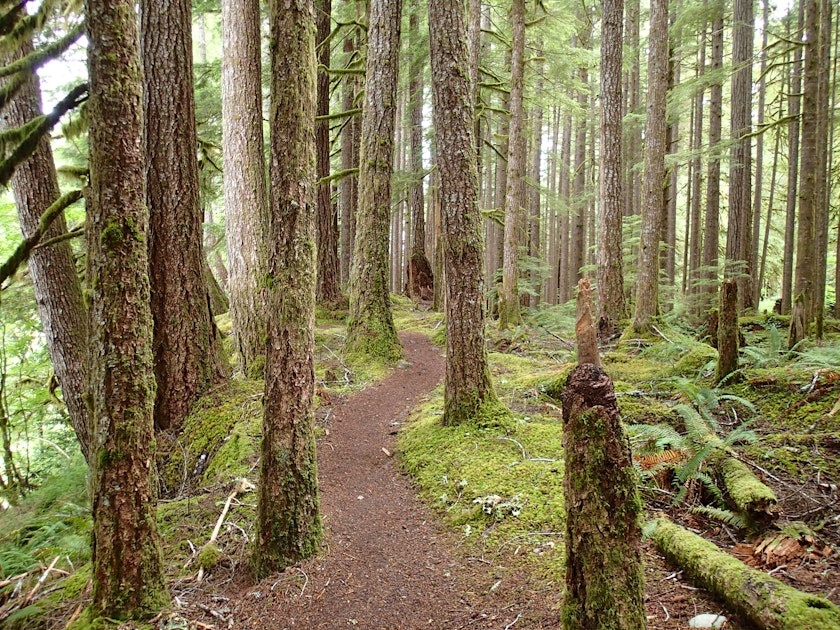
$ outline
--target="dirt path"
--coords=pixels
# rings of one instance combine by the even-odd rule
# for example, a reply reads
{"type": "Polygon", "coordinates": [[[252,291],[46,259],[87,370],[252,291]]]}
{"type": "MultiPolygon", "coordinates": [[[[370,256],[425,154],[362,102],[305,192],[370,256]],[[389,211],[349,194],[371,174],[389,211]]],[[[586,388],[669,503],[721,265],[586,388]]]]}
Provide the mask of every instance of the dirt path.
{"type": "Polygon", "coordinates": [[[475,592],[488,592],[493,578],[478,560],[463,560],[453,552],[451,542],[434,522],[432,514],[418,502],[407,478],[400,474],[392,457],[396,430],[411,409],[444,378],[444,358],[423,334],[402,334],[407,364],[382,381],[334,407],[326,437],[319,442],[318,450],[322,516],[326,527],[326,553],[248,589],[231,611],[238,628],[332,628],[355,627],[369,629],[462,628],[503,628],[518,616],[513,606],[507,613],[475,592]]]}

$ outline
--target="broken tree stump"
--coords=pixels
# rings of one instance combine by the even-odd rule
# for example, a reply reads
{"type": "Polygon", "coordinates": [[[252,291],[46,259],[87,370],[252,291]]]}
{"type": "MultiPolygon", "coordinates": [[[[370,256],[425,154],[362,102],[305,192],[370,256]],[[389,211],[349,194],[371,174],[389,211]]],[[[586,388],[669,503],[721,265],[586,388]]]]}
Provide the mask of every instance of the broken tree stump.
{"type": "Polygon", "coordinates": [[[835,630],[840,627],[840,609],[827,599],[800,591],[783,583],[764,572],[749,567],[714,544],[662,517],[654,522],[655,526],[651,538],[658,550],[672,563],[686,572],[696,584],[710,591],[726,603],[728,608],[741,614],[758,627],[767,630],[835,630]]]}
{"type": "Polygon", "coordinates": [[[578,364],[590,363],[599,366],[601,365],[597,342],[597,337],[592,314],[592,291],[590,283],[587,277],[583,277],[578,283],[578,287],[576,303],[576,331],[578,364]]]}
{"type": "Polygon", "coordinates": [[[562,397],[564,430],[565,472],[564,487],[567,513],[566,526],[566,587],[563,610],[563,628],[582,630],[601,628],[636,630],[646,627],[643,601],[644,579],[641,551],[641,532],[638,522],[642,504],[638,495],[629,442],[621,424],[612,381],[601,367],[592,363],[582,363],[570,373],[562,397]]]}

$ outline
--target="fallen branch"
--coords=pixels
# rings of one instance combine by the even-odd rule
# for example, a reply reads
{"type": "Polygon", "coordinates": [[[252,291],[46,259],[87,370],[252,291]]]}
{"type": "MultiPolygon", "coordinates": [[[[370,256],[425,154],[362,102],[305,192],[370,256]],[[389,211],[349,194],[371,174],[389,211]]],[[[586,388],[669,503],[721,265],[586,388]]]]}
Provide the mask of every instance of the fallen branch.
{"type": "Polygon", "coordinates": [[[654,521],[655,526],[651,538],[656,547],[669,561],[685,571],[695,583],[710,591],[726,603],[729,609],[742,615],[760,628],[767,630],[833,630],[840,627],[840,609],[827,599],[800,591],[783,583],[761,571],[749,567],[714,544],[662,517],[654,521]]]}
{"type": "Polygon", "coordinates": [[[32,600],[36,593],[41,587],[61,556],[56,556],[24,599],[20,607],[26,607],[32,600]]]}
{"type": "MultiPolygon", "coordinates": [[[[246,492],[256,487],[246,479],[242,478],[227,499],[209,540],[202,548],[203,551],[215,543],[225,519],[236,496],[240,493],[246,492]]],[[[205,567],[201,566],[196,577],[196,582],[202,582],[204,575],[205,567]]],[[[199,556],[202,554],[199,551],[199,556]]]]}

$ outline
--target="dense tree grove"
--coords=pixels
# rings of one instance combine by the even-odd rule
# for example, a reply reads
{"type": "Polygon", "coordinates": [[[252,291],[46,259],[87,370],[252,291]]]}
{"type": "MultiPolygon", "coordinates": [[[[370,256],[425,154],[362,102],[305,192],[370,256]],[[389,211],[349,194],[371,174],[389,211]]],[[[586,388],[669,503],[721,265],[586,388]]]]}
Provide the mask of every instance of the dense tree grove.
{"type": "Polygon", "coordinates": [[[446,354],[443,425],[504,424],[509,414],[496,395],[487,359],[486,327],[510,339],[569,310],[580,279],[591,279],[599,342],[664,336],[661,327],[674,322],[697,331],[720,351],[716,381],[732,380],[739,367],[738,316],[774,311],[788,331],[778,351],[824,336],[826,318],[840,316],[840,194],[835,182],[837,79],[840,22],[834,0],[801,0],[777,7],[767,0],[562,0],[490,2],[454,0],[331,0],[243,1],[66,0],[0,1],[0,176],[12,230],[0,225],[7,258],[0,269],[3,317],[0,392],[0,502],[18,502],[38,482],[36,438],[69,458],[80,452],[90,467],[93,514],[92,612],[103,617],[134,618],[153,615],[167,599],[156,521],[158,444],[187,451],[184,423],[197,400],[218,385],[264,379],[257,531],[251,566],[259,578],[317,552],[321,533],[314,430],[316,309],[347,318],[347,355],[394,365],[404,355],[391,307],[394,294],[407,295],[415,307],[443,312],[446,354]],[[7,324],[23,355],[7,360],[7,324]],[[25,372],[39,355],[38,379],[25,372]],[[229,295],[229,315],[217,311],[229,295]]]}

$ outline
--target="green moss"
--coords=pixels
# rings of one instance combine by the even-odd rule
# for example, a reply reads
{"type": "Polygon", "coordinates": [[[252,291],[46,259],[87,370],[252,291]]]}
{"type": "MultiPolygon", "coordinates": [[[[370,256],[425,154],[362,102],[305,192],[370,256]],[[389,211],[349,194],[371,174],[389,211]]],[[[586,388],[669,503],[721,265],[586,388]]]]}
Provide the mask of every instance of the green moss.
{"type": "Polygon", "coordinates": [[[206,570],[214,568],[218,563],[222,554],[221,550],[216,543],[207,542],[200,550],[196,559],[196,564],[200,567],[206,570]]]}
{"type": "Polygon", "coordinates": [[[697,583],[721,598],[728,603],[729,608],[740,613],[760,627],[770,627],[782,630],[836,630],[840,625],[840,609],[826,599],[799,591],[762,572],[748,567],[710,542],[664,519],[655,520],[652,538],[657,548],[670,560],[682,568],[697,583]]]}
{"type": "Polygon", "coordinates": [[[182,425],[179,437],[163,436],[159,438],[158,467],[164,496],[182,493],[198,484],[219,483],[243,476],[251,467],[257,456],[257,442],[261,429],[262,411],[261,396],[264,385],[261,381],[234,380],[212,390],[198,401],[182,425]]]}
{"type": "Polygon", "coordinates": [[[120,245],[123,240],[123,227],[117,223],[112,221],[107,224],[103,229],[100,235],[100,242],[104,250],[110,250],[120,245]]]}

